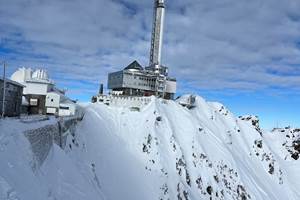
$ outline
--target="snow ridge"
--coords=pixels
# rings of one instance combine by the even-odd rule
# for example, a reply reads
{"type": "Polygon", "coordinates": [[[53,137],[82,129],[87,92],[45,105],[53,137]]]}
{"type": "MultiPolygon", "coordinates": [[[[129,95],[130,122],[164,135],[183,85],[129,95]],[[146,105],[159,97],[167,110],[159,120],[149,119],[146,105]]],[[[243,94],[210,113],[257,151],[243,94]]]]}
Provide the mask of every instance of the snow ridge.
{"type": "MultiPolygon", "coordinates": [[[[91,104],[86,106],[84,119],[77,125],[75,133],[68,136],[66,147],[64,151],[55,145],[37,174],[22,170],[30,180],[36,182],[36,190],[41,191],[38,199],[103,199],[120,200],[124,199],[139,200],[185,200],[208,199],[250,199],[273,200],[289,199],[294,200],[300,199],[300,185],[298,181],[300,177],[299,153],[300,133],[297,129],[283,129],[267,132],[260,129],[258,117],[252,116],[235,117],[226,107],[219,103],[207,102],[197,95],[194,107],[189,109],[182,106],[177,102],[159,99],[152,97],[150,103],[139,111],[126,107],[108,106],[100,104],[91,104]]],[[[0,172],[0,195],[4,195],[5,199],[11,199],[8,195],[21,197],[18,199],[31,199],[22,193],[22,188],[11,179],[10,175],[4,176],[0,172]]],[[[12,144],[10,149],[4,147],[0,154],[0,159],[7,158],[7,163],[0,163],[0,169],[6,169],[8,162],[13,163],[14,159],[7,156],[15,150],[12,144]]],[[[24,165],[28,165],[28,158],[18,158],[24,165]]],[[[23,152],[29,152],[26,146],[23,152]]]]}

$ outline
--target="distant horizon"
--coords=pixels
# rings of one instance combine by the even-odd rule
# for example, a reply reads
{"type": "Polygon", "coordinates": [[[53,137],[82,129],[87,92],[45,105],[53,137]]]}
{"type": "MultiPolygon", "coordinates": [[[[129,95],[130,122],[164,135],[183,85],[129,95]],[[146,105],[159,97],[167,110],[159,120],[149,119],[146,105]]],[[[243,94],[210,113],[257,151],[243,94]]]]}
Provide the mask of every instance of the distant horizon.
{"type": "MultiPolygon", "coordinates": [[[[238,104],[238,98],[247,99],[246,97],[260,99],[262,96],[258,95],[257,92],[248,93],[246,92],[239,93],[235,93],[227,94],[230,92],[218,91],[207,91],[189,92],[177,92],[175,98],[184,95],[188,94],[197,95],[203,98],[207,101],[212,102],[218,102],[224,105],[231,112],[237,117],[241,116],[248,115],[258,116],[260,123],[261,128],[265,130],[271,130],[274,128],[284,128],[290,126],[296,128],[300,128],[300,123],[297,119],[295,115],[295,120],[282,118],[280,117],[279,113],[288,118],[289,113],[293,112],[293,110],[289,110],[286,112],[284,112],[285,107],[277,107],[276,110],[271,110],[276,107],[269,106],[262,109],[255,108],[255,105],[258,100],[254,101],[250,98],[248,102],[243,102],[242,105],[238,104]],[[269,116],[267,114],[271,112],[278,113],[269,116]],[[248,107],[243,105],[248,104],[248,107]],[[264,111],[265,108],[268,111],[264,111]]],[[[69,95],[69,89],[59,85],[55,85],[60,89],[67,89],[66,95],[73,100],[78,100],[79,103],[90,103],[92,96],[97,95],[99,89],[100,83],[99,81],[99,85],[95,85],[94,92],[89,96],[85,94],[75,93],[69,95]]],[[[297,97],[295,100],[289,99],[282,99],[283,97],[279,96],[275,96],[271,93],[268,95],[264,95],[263,97],[266,98],[274,98],[278,100],[287,102],[291,101],[297,101],[297,97]]],[[[108,94],[109,90],[105,87],[103,93],[108,94]]],[[[30,67],[33,69],[44,69],[41,67],[30,67]]],[[[11,77],[12,73],[6,74],[8,79],[11,77]]],[[[55,79],[51,78],[51,74],[49,78],[56,83],[55,79]]],[[[106,82],[102,84],[106,87],[106,82]]],[[[12,68],[8,68],[10,72],[12,68]]],[[[269,101],[262,101],[267,103],[269,101]]],[[[21,68],[20,66],[16,69],[21,68]]],[[[296,110],[295,114],[297,114],[296,110]]]]}

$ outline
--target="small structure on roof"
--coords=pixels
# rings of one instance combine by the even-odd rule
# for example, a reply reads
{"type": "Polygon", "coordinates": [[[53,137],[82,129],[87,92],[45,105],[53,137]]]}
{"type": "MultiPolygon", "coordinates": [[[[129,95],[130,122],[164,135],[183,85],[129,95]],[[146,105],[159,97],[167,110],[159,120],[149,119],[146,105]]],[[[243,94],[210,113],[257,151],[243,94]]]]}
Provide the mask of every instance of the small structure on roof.
{"type": "Polygon", "coordinates": [[[196,96],[192,95],[183,95],[185,96],[181,96],[176,99],[176,103],[177,102],[184,107],[185,107],[189,109],[191,109],[195,107],[196,105],[195,106],[196,100],[196,96]]]}

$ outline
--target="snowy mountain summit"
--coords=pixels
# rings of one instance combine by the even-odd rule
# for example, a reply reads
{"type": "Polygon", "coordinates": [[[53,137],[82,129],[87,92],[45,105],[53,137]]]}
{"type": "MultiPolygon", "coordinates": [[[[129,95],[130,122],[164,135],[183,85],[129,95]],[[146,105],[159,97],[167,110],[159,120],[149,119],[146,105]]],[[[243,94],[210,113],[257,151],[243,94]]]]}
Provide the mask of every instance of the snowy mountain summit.
{"type": "MultiPolygon", "coordinates": [[[[85,115],[82,121],[77,125],[75,133],[68,136],[67,143],[64,151],[54,144],[41,168],[32,171],[28,170],[14,171],[9,166],[24,165],[25,169],[30,169],[30,147],[27,142],[18,136],[12,134],[11,141],[6,138],[6,145],[1,145],[0,158],[0,169],[7,174],[0,173],[0,198],[5,199],[56,199],[85,200],[89,199],[118,200],[161,200],[236,199],[281,200],[285,199],[294,200],[300,199],[300,166],[299,161],[300,131],[296,129],[277,129],[272,132],[261,131],[258,118],[253,116],[236,117],[220,103],[207,102],[197,95],[193,107],[184,107],[177,103],[183,100],[169,101],[151,97],[150,103],[138,110],[134,110],[127,107],[111,106],[96,103],[85,106],[85,115]],[[13,155],[16,137],[21,141],[18,145],[22,144],[21,151],[25,156],[13,155]],[[32,182],[34,186],[28,186],[16,183],[19,177],[27,177],[22,183],[32,182]],[[3,163],[4,155],[12,155],[3,163]],[[34,195],[27,191],[38,191],[34,195]],[[9,198],[12,193],[14,198],[9,198]]],[[[0,141],[3,135],[1,130],[0,141]]]]}

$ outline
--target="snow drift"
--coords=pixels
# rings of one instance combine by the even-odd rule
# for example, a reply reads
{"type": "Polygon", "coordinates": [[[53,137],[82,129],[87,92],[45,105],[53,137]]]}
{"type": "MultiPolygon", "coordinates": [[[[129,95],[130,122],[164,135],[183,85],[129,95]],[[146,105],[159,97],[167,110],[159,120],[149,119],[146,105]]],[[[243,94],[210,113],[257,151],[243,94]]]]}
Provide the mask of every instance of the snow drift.
{"type": "Polygon", "coordinates": [[[34,171],[30,167],[31,151],[25,138],[17,131],[7,136],[7,131],[3,120],[0,131],[0,199],[58,199],[74,199],[141,200],[168,199],[172,200],[221,199],[258,199],[265,200],[300,199],[300,165],[298,160],[300,151],[300,131],[296,129],[279,129],[272,132],[262,131],[259,127],[259,122],[256,117],[248,116],[237,118],[222,105],[218,103],[207,102],[198,95],[194,107],[190,109],[183,107],[176,102],[152,98],[150,103],[139,111],[124,107],[116,107],[99,104],[91,104],[85,107],[85,116],[82,122],[78,124],[75,134],[68,136],[67,146],[64,151],[54,144],[46,160],[40,168],[34,171]]]}

